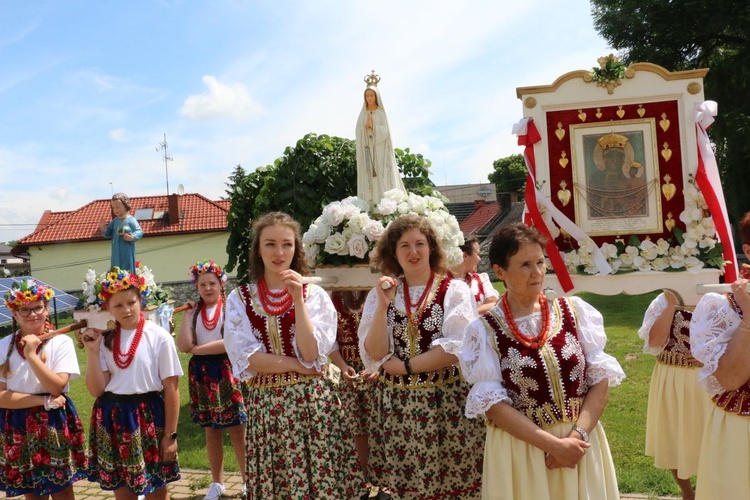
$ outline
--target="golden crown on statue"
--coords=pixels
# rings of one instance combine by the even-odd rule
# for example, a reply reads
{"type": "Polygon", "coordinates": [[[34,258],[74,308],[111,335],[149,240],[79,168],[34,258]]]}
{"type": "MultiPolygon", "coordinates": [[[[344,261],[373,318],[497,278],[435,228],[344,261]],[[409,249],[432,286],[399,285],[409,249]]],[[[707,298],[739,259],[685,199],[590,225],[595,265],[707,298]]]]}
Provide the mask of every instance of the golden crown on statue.
{"type": "Polygon", "coordinates": [[[624,149],[624,148],[628,141],[627,137],[613,132],[599,138],[597,142],[603,150],[611,149],[615,148],[624,149]]]}
{"type": "Polygon", "coordinates": [[[370,74],[365,76],[364,79],[365,83],[369,86],[377,86],[377,85],[381,79],[375,72],[373,68],[370,74]]]}

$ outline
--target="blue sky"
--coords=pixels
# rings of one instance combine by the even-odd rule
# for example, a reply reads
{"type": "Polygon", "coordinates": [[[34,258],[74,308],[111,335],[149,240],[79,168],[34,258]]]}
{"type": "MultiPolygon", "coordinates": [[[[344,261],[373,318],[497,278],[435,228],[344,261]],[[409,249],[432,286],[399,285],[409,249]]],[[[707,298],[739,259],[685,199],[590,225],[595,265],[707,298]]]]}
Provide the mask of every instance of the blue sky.
{"type": "Polygon", "coordinates": [[[522,116],[521,102],[515,96],[515,87],[548,84],[566,72],[594,67],[598,57],[613,52],[594,30],[588,1],[526,0],[522,2],[390,0],[370,3],[351,1],[130,0],[126,2],[86,1],[0,1],[0,232],[0,242],[20,238],[33,230],[44,210],[71,210],[120,190],[131,196],[167,194],[164,163],[157,147],[166,133],[169,146],[169,189],[175,193],[178,184],[215,200],[224,194],[226,179],[238,163],[249,171],[272,162],[307,132],[353,138],[366,75],[374,68],[382,79],[379,85],[391,127],[394,145],[423,154],[433,162],[431,178],[437,185],[486,182],[494,159],[521,152],[510,130],[522,116]]]}

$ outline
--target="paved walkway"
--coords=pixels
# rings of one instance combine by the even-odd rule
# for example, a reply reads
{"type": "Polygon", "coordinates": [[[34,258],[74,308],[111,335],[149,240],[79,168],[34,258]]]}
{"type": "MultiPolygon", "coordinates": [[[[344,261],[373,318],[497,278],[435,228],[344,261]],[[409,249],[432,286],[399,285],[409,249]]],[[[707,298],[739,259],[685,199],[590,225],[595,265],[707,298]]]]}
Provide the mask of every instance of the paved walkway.
{"type": "MultiPolygon", "coordinates": [[[[202,500],[207,492],[207,488],[211,483],[211,477],[209,471],[189,470],[181,469],[181,480],[168,484],[171,500],[202,500]]],[[[74,484],[76,500],[93,500],[114,498],[114,494],[100,489],[98,484],[85,481],[79,481],[74,484]]],[[[226,488],[224,498],[240,498],[242,489],[241,476],[236,473],[225,473],[224,484],[226,488]]],[[[620,499],[625,500],[676,500],[678,497],[656,497],[640,494],[623,494],[620,499]]],[[[23,497],[15,497],[20,499],[23,497]]]]}

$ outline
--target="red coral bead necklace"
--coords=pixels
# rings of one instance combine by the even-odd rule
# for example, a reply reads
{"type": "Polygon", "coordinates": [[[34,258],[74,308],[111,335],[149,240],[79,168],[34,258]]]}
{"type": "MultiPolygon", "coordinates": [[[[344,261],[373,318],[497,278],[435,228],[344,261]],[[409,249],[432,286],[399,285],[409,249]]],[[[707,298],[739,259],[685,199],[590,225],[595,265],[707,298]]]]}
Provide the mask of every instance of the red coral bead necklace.
{"type": "Polygon", "coordinates": [[[417,302],[415,311],[412,314],[412,306],[408,283],[405,278],[403,282],[404,286],[404,298],[407,316],[414,327],[419,324],[424,309],[427,296],[432,287],[436,273],[431,272],[427,283],[423,292],[417,302]]]}
{"type": "Polygon", "coordinates": [[[207,308],[204,302],[204,306],[201,310],[201,318],[203,326],[207,331],[211,331],[215,329],[218,324],[221,314],[222,307],[223,301],[222,297],[219,297],[215,310],[211,318],[208,317],[207,312],[207,308]]]}
{"type": "Polygon", "coordinates": [[[142,336],[145,323],[145,318],[141,313],[134,337],[133,338],[129,350],[124,354],[120,350],[121,325],[118,324],[114,334],[113,343],[113,356],[115,364],[122,369],[128,368],[131,364],[135,356],[136,351],[140,343],[142,336]]]}
{"type": "Polygon", "coordinates": [[[529,336],[521,333],[512,314],[506,292],[502,297],[501,303],[506,322],[510,328],[511,332],[516,340],[527,348],[538,349],[544,345],[550,333],[550,315],[546,296],[541,292],[538,299],[540,305],[542,317],[542,331],[538,337],[529,336]]]}
{"type": "Polygon", "coordinates": [[[273,316],[277,316],[289,310],[293,303],[293,298],[286,288],[278,292],[274,292],[269,289],[264,277],[262,275],[258,281],[257,285],[258,289],[258,295],[262,306],[266,313],[273,316]]]}

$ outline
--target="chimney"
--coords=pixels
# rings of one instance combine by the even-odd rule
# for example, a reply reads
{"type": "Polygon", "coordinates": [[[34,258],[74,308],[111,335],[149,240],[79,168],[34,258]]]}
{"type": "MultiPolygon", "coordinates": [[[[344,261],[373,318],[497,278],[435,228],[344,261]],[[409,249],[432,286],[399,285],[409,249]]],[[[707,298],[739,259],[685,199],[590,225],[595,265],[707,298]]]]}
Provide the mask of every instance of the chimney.
{"type": "Polygon", "coordinates": [[[499,213],[503,213],[507,211],[511,208],[511,204],[513,200],[513,196],[512,193],[506,192],[497,193],[497,199],[498,203],[499,213]]]}
{"type": "Polygon", "coordinates": [[[474,208],[476,210],[486,205],[486,203],[484,199],[478,199],[473,203],[475,203],[474,208]]]}
{"type": "Polygon", "coordinates": [[[179,194],[169,194],[168,197],[168,209],[169,223],[170,225],[179,223],[180,215],[180,211],[179,194]]]}

